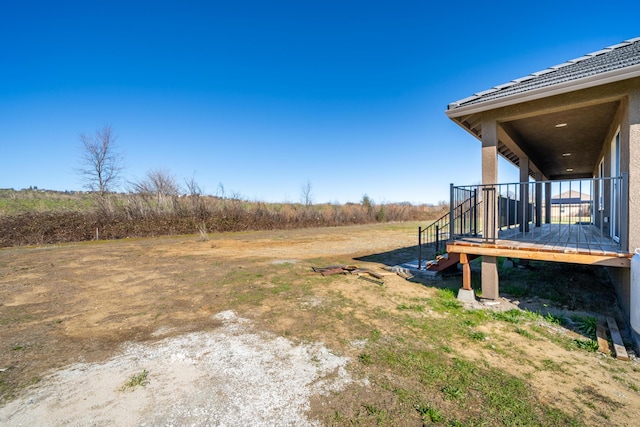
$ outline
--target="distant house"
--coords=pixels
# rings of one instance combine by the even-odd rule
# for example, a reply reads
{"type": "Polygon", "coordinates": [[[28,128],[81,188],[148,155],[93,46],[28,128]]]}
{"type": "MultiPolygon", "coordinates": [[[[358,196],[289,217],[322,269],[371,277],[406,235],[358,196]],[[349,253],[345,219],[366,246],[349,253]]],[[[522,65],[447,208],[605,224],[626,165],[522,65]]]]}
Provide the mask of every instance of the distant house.
{"type": "MultiPolygon", "coordinates": [[[[463,286],[470,288],[470,270],[467,264],[470,255],[482,256],[482,293],[484,298],[498,298],[499,292],[497,256],[600,265],[608,268],[628,322],[632,313],[640,308],[631,306],[630,258],[640,246],[640,38],[635,38],[483,91],[448,105],[447,116],[481,142],[482,160],[482,185],[452,186],[451,191],[448,252],[460,254],[463,265],[463,286]],[[500,184],[498,180],[498,154],[520,169],[520,179],[518,184],[500,184]]],[[[636,329],[633,333],[637,344],[640,340],[636,329]]]]}
{"type": "Polygon", "coordinates": [[[555,196],[551,197],[551,218],[560,223],[574,221],[582,222],[586,221],[591,222],[593,218],[592,217],[594,201],[590,195],[571,190],[555,196]]]}

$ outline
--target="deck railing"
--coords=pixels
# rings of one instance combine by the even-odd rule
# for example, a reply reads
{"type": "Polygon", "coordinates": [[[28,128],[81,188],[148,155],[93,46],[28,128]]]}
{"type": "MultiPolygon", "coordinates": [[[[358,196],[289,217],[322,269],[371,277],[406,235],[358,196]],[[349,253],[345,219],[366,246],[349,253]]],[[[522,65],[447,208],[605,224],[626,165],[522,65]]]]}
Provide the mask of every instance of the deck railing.
{"type": "Polygon", "coordinates": [[[469,191],[465,199],[461,200],[452,210],[436,220],[426,227],[419,227],[418,232],[418,265],[422,267],[423,255],[423,249],[428,247],[434,251],[436,255],[443,251],[447,242],[450,238],[451,229],[450,225],[452,217],[457,224],[461,224],[460,231],[469,226],[471,230],[471,235],[476,236],[477,218],[478,220],[477,212],[481,201],[478,201],[475,191],[469,191]]]}
{"type": "Polygon", "coordinates": [[[481,185],[459,186],[451,185],[451,191],[449,233],[450,239],[456,240],[471,236],[479,238],[488,243],[494,243],[497,239],[516,240],[533,240],[547,238],[547,243],[554,244],[556,239],[566,242],[568,238],[577,241],[593,238],[606,239],[610,238],[620,249],[626,250],[627,186],[627,175],[619,177],[607,177],[601,178],[481,185]],[[585,225],[577,235],[567,237],[567,233],[576,233],[576,225],[585,225]],[[553,227],[553,233],[549,235],[549,227],[553,227]],[[543,231],[550,236],[542,236],[543,231]]]}

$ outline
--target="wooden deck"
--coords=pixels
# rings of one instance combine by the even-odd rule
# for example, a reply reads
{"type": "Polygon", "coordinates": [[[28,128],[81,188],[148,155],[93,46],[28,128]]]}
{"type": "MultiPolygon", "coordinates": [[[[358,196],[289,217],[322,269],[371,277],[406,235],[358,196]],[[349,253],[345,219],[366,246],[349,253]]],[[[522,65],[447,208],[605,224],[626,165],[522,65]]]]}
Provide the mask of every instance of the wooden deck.
{"type": "Polygon", "coordinates": [[[541,227],[531,227],[527,232],[523,232],[517,227],[500,231],[495,241],[487,241],[480,237],[461,237],[447,243],[447,251],[453,253],[462,253],[475,255],[498,256],[526,259],[574,263],[603,265],[619,267],[629,267],[632,254],[621,251],[619,244],[608,237],[603,235],[599,229],[589,224],[545,224],[541,227]]]}

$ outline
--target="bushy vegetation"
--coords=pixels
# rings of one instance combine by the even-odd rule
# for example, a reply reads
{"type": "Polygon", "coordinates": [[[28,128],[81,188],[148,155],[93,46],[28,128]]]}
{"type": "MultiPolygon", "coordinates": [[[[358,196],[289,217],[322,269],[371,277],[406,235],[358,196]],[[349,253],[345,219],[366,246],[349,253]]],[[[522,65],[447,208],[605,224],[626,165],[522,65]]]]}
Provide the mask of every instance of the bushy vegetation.
{"type": "Polygon", "coordinates": [[[375,205],[367,197],[367,203],[329,204],[269,203],[248,200],[238,197],[205,196],[197,193],[184,196],[142,192],[101,196],[87,193],[72,194],[29,190],[0,190],[0,247],[105,239],[199,233],[203,235],[212,232],[281,229],[362,224],[377,222],[427,220],[442,215],[444,207],[436,206],[401,204],[387,204],[375,205]]]}

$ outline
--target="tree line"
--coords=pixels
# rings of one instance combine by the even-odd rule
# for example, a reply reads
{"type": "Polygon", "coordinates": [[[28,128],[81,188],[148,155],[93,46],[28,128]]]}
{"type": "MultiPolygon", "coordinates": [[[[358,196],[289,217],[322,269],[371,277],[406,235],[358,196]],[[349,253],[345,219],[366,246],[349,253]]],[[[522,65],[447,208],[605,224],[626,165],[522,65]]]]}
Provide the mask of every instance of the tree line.
{"type": "Polygon", "coordinates": [[[101,239],[114,239],[179,234],[200,234],[204,239],[209,232],[280,229],[360,224],[391,221],[411,221],[435,219],[444,213],[446,206],[414,205],[403,203],[377,204],[365,194],[360,203],[332,204],[313,204],[312,184],[308,181],[301,188],[301,203],[268,203],[243,199],[238,193],[227,194],[221,183],[215,195],[205,195],[193,176],[185,181],[183,187],[167,169],[152,169],[141,179],[128,181],[128,191],[124,193],[113,191],[120,185],[123,158],[116,144],[117,139],[111,126],[105,126],[91,135],[81,134],[82,162],[78,172],[93,196],[93,208],[70,211],[30,211],[3,217],[0,223],[0,246],[42,244],[101,239]]]}

